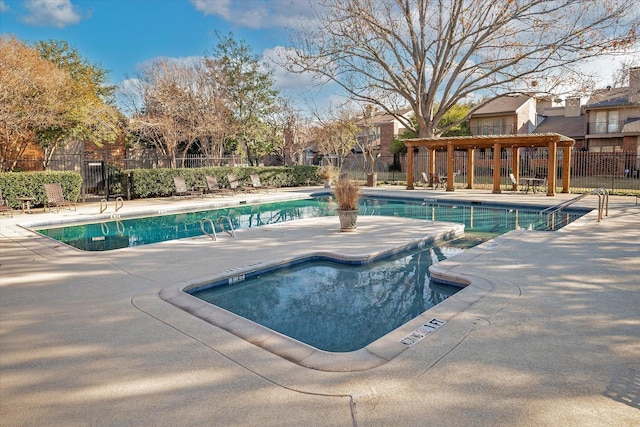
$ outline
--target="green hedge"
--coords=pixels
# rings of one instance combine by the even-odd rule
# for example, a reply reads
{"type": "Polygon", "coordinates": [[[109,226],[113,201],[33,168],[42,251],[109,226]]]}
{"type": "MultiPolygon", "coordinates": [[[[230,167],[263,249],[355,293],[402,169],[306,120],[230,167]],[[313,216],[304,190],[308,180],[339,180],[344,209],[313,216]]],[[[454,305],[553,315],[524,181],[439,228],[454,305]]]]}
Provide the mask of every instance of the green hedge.
{"type": "Polygon", "coordinates": [[[20,207],[19,197],[31,197],[36,199],[32,202],[32,206],[43,206],[46,199],[43,183],[60,183],[63,189],[63,194],[68,200],[77,201],[81,191],[82,179],[80,174],[76,172],[60,172],[46,171],[44,172],[6,172],[0,173],[0,185],[3,197],[9,205],[16,209],[20,207]]]}
{"type": "Polygon", "coordinates": [[[217,167],[166,169],[139,169],[123,170],[120,175],[122,180],[121,187],[127,189],[126,179],[130,179],[131,197],[134,199],[156,197],[167,197],[172,195],[175,190],[173,176],[182,176],[185,180],[187,187],[194,189],[198,187],[206,188],[206,175],[215,176],[222,187],[229,187],[227,175],[232,173],[237,175],[239,182],[246,185],[250,183],[250,174],[257,173],[260,177],[261,183],[266,186],[287,187],[292,187],[321,182],[318,174],[319,168],[315,166],[251,167],[232,167],[221,166],[217,167]]]}
{"type": "MultiPolygon", "coordinates": [[[[206,175],[216,176],[221,186],[229,187],[227,175],[231,173],[236,174],[241,184],[250,184],[250,174],[257,173],[260,177],[261,183],[266,186],[293,187],[318,183],[322,181],[319,175],[320,168],[316,166],[249,167],[231,167],[222,166],[218,167],[171,169],[153,169],[109,170],[111,193],[121,193],[126,195],[129,181],[131,186],[131,198],[135,199],[171,196],[175,190],[173,176],[184,176],[187,186],[193,188],[202,187],[206,188],[206,175]]],[[[43,183],[61,183],[65,197],[70,200],[77,201],[81,191],[82,179],[78,172],[46,172],[12,172],[0,173],[0,185],[4,199],[14,208],[20,208],[19,197],[34,197],[33,206],[43,206],[46,199],[43,183]]]]}

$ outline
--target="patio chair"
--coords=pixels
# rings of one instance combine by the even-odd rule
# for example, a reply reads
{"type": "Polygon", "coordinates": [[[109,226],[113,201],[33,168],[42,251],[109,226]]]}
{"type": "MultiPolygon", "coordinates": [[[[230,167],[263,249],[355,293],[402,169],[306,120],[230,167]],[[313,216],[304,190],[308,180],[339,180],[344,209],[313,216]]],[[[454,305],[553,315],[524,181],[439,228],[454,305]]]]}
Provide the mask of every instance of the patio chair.
{"type": "Polygon", "coordinates": [[[247,187],[243,185],[242,186],[238,180],[237,175],[233,174],[228,174],[227,177],[229,184],[230,189],[234,192],[250,192],[255,190],[251,187],[247,187]]]}
{"type": "Polygon", "coordinates": [[[270,190],[277,190],[277,187],[273,186],[265,185],[262,184],[260,178],[258,174],[252,174],[250,175],[251,181],[251,185],[256,191],[265,190],[268,192],[270,190]]]}
{"type": "Polygon", "coordinates": [[[207,188],[206,192],[213,195],[218,194],[228,194],[232,192],[230,189],[224,188],[219,185],[218,181],[216,176],[211,176],[207,175],[206,177],[207,188]]]}
{"type": "Polygon", "coordinates": [[[422,179],[422,181],[426,188],[427,187],[431,187],[432,185],[431,181],[425,172],[423,172],[421,173],[422,179]]]}
{"type": "Polygon", "coordinates": [[[184,178],[180,176],[173,177],[175,187],[175,191],[174,196],[181,197],[187,197],[202,196],[202,191],[196,190],[191,190],[187,188],[184,178]]]}
{"type": "Polygon", "coordinates": [[[510,180],[512,184],[512,191],[518,191],[518,183],[513,173],[510,173],[509,176],[510,180]]]}
{"type": "Polygon", "coordinates": [[[67,207],[70,211],[73,206],[73,210],[77,210],[76,207],[76,202],[66,199],[64,196],[61,184],[59,183],[45,183],[44,187],[46,195],[45,208],[45,212],[48,208],[51,212],[52,207],[56,207],[58,213],[61,207],[67,207]]]}
{"type": "Polygon", "coordinates": [[[4,214],[8,213],[12,218],[13,216],[13,211],[10,205],[7,204],[2,195],[2,191],[0,187],[0,212],[4,214]]]}

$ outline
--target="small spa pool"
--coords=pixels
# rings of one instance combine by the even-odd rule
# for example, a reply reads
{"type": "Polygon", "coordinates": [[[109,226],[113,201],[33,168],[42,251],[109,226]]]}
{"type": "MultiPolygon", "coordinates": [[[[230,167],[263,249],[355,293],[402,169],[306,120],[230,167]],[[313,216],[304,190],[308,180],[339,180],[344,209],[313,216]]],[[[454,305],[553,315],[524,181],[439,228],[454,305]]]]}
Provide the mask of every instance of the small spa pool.
{"type": "Polygon", "coordinates": [[[311,259],[295,264],[261,272],[250,278],[233,283],[228,282],[207,284],[188,290],[191,295],[320,350],[331,352],[348,352],[361,349],[456,293],[461,288],[430,283],[428,267],[434,262],[459,253],[461,249],[444,246],[434,246],[405,252],[370,263],[355,265],[326,259],[311,259]]]}

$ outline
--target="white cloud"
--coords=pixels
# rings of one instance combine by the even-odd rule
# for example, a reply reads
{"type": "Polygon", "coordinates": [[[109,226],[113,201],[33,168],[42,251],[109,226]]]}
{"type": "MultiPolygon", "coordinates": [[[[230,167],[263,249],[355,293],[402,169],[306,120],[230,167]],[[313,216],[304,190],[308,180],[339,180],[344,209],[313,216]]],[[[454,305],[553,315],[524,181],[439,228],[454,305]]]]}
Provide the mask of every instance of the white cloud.
{"type": "Polygon", "coordinates": [[[10,9],[9,6],[6,5],[3,0],[0,0],[0,13],[8,11],[10,9]]]}
{"type": "Polygon", "coordinates": [[[287,61],[287,56],[295,53],[293,49],[277,46],[271,49],[267,49],[263,51],[262,61],[273,69],[276,88],[282,90],[296,90],[307,89],[317,84],[309,73],[293,73],[288,71],[281,65],[287,61]]]}
{"type": "MultiPolygon", "coordinates": [[[[640,65],[640,56],[632,54],[621,54],[619,55],[604,56],[584,62],[579,68],[584,72],[594,76],[600,86],[599,88],[603,88],[613,83],[614,75],[626,64],[640,65]]],[[[635,52],[640,52],[640,45],[635,48],[635,52]]]]}
{"type": "Polygon", "coordinates": [[[24,5],[29,14],[23,17],[23,21],[27,24],[37,26],[50,26],[59,28],[63,28],[68,25],[78,23],[82,18],[77,9],[71,2],[71,0],[27,0],[24,5]]]}
{"type": "Polygon", "coordinates": [[[254,29],[281,27],[290,27],[298,25],[302,22],[311,20],[312,14],[312,7],[309,2],[301,0],[245,0],[241,1],[233,0],[190,0],[197,10],[202,12],[206,15],[216,15],[231,23],[254,29]]]}

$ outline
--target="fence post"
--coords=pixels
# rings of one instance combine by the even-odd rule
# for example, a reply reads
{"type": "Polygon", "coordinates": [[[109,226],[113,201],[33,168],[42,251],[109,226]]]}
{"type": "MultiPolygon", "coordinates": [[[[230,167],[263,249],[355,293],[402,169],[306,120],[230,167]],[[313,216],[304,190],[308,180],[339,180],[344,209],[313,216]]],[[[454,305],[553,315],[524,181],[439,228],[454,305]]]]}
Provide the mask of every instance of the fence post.
{"type": "Polygon", "coordinates": [[[81,199],[82,203],[85,203],[86,183],[86,178],[85,156],[85,152],[84,149],[81,153],[80,158],[80,170],[82,179],[81,190],[81,199]]]}
{"type": "Polygon", "coordinates": [[[127,176],[126,182],[127,194],[127,200],[131,200],[131,174],[129,171],[126,176],[127,176]]]}

